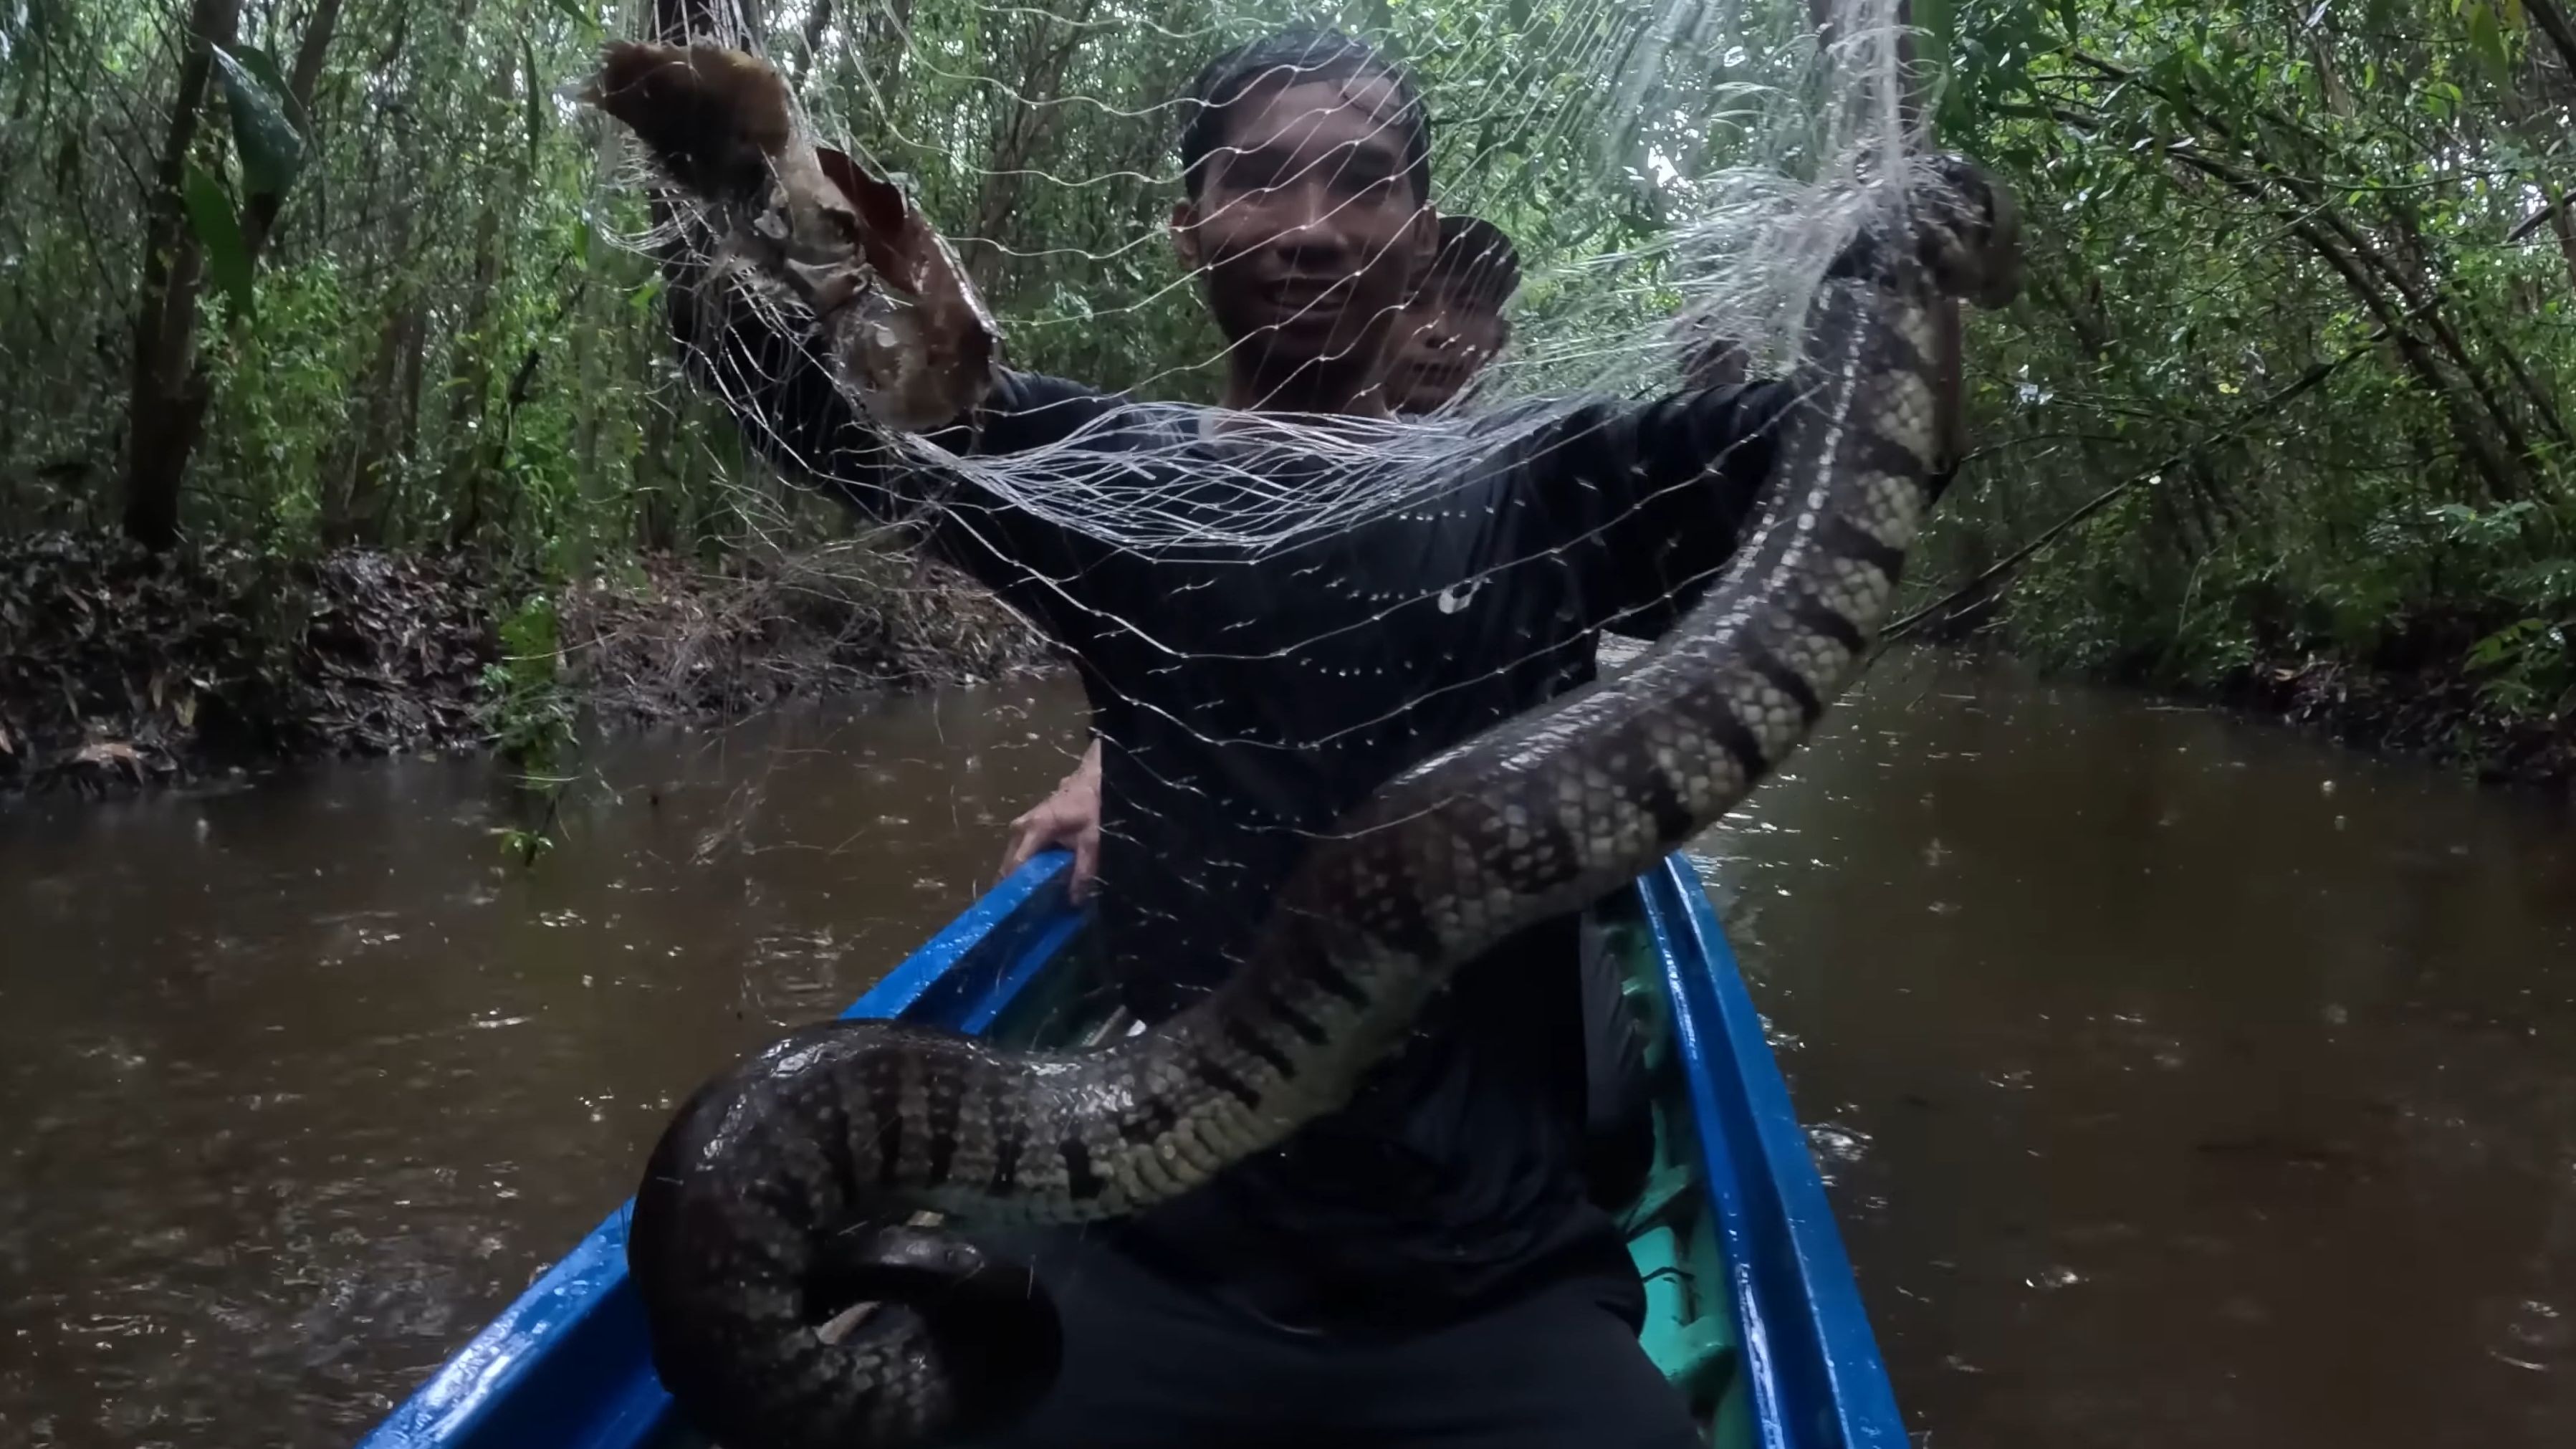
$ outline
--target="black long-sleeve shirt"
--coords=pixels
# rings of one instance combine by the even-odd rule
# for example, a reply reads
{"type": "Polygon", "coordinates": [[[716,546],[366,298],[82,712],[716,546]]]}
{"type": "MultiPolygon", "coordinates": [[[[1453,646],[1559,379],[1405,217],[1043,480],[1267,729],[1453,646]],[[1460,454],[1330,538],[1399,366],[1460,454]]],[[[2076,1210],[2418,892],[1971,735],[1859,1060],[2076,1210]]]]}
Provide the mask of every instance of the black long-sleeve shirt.
{"type": "MultiPolygon", "coordinates": [[[[728,400],[761,452],[875,518],[917,517],[930,547],[994,589],[1075,655],[1104,741],[1097,929],[1132,1008],[1155,1020],[1224,979],[1259,926],[1270,897],[1311,839],[1393,774],[1591,677],[1599,632],[1655,633],[1724,565],[1766,470],[1782,394],[1770,385],[1693,394],[1647,405],[1594,402],[1458,452],[1455,483],[1424,504],[1259,555],[1218,547],[1126,552],[1009,504],[952,472],[900,464],[800,342],[675,292],[674,323],[694,373],[728,400]]],[[[1585,1063],[1573,917],[1536,928],[1466,968],[1403,1053],[1373,1075],[1359,1102],[1201,1192],[1142,1216],[1119,1230],[1135,1252],[1282,1321],[1340,1323],[1454,1314],[1542,1275],[1589,1269],[1635,1281],[1607,1215],[1584,1199],[1585,1063]]],[[[1204,413],[1127,402],[1055,379],[1005,372],[976,427],[939,438],[961,454],[1077,449],[1090,487],[1133,487],[1166,510],[1218,519],[1234,504],[1246,445],[1195,423],[1204,413]]],[[[1271,493],[1326,465],[1268,445],[1257,463],[1271,493]]]]}

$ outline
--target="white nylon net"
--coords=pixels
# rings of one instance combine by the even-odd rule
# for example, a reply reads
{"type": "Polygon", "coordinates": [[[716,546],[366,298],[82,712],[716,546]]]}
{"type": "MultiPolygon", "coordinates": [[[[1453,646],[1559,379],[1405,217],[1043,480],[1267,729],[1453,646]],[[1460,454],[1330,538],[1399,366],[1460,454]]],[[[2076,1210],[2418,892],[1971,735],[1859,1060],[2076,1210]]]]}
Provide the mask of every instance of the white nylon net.
{"type": "MultiPolygon", "coordinates": [[[[1123,549],[1224,548],[1245,558],[1432,503],[1457,483],[1461,460],[1521,441],[1559,419],[1571,399],[1648,399],[1686,386],[1692,361],[1721,339],[1755,378],[1788,376],[1807,299],[1872,193],[1908,149],[1896,0],[1832,0],[1822,33],[1806,0],[1606,0],[1509,7],[1509,27],[1481,28],[1489,13],[1363,5],[1322,12],[1199,0],[1133,7],[1064,0],[1054,12],[982,1],[849,4],[828,0],[631,0],[622,34],[643,36],[678,12],[686,35],[762,53],[790,80],[806,131],[903,184],[956,247],[1000,320],[1007,363],[1158,403],[1152,421],[1184,440],[1221,427],[1229,448],[1191,451],[1190,472],[1236,484],[1215,509],[1202,489],[1140,484],[1132,445],[1104,464],[1094,428],[1006,456],[959,457],[910,437],[894,440],[921,464],[963,479],[994,500],[1123,549]],[[1196,273],[1176,262],[1164,218],[1184,189],[1174,143],[1197,106],[1186,94],[1200,66],[1233,44],[1290,26],[1332,25],[1408,70],[1431,121],[1432,206],[1495,223],[1516,249],[1521,283],[1506,308],[1511,341],[1439,412],[1392,421],[1210,409],[1231,358],[1261,342],[1227,342],[1209,322],[1196,273]],[[1283,485],[1277,464],[1290,456],[1310,463],[1283,485]]],[[[621,149],[616,185],[631,191],[658,180],[634,147],[621,149]]],[[[700,233],[681,223],[626,239],[647,251],[683,245],[700,233]]]]}
{"type": "MultiPolygon", "coordinates": [[[[1897,0],[1834,0],[1821,33],[1804,0],[1516,0],[1494,11],[1360,2],[1300,13],[1234,0],[1061,0],[1049,11],[977,1],[643,0],[621,33],[712,40],[766,56],[788,80],[806,132],[902,184],[952,243],[999,322],[1007,362],[1129,400],[1017,450],[958,453],[917,436],[872,433],[885,449],[863,470],[777,414],[782,377],[728,353],[700,357],[699,379],[788,468],[872,512],[925,520],[932,548],[962,560],[1081,661],[1097,734],[1124,758],[1105,828],[1129,846],[1128,868],[1200,885],[1236,913],[1279,871],[1259,834],[1312,835],[1340,813],[1326,782],[1388,774],[1588,676],[1604,637],[1705,585],[1724,555],[1654,556],[1743,440],[1719,428],[1638,451],[1619,423],[1651,400],[1697,394],[1721,345],[1754,380],[1792,376],[1807,304],[1827,267],[1918,155],[1897,0]],[[1210,278],[1181,263],[1166,220],[1188,192],[1175,143],[1202,107],[1188,93],[1204,64],[1233,45],[1289,26],[1332,26],[1411,74],[1428,118],[1429,205],[1497,226],[1518,253],[1507,343],[1454,399],[1428,413],[1389,418],[1272,411],[1256,386],[1263,332],[1228,339],[1211,317],[1210,278]],[[1241,835],[1153,827],[1216,796],[1241,835]],[[1270,758],[1253,786],[1176,740],[1270,758]]],[[[610,181],[664,197],[663,224],[628,240],[659,257],[706,244],[707,222],[613,131],[610,181]]],[[[779,333],[814,327],[792,301],[745,299],[779,333]]],[[[1399,314],[1383,345],[1390,364],[1410,336],[1399,314]]],[[[1184,937],[1191,907],[1154,895],[1184,937]]]]}

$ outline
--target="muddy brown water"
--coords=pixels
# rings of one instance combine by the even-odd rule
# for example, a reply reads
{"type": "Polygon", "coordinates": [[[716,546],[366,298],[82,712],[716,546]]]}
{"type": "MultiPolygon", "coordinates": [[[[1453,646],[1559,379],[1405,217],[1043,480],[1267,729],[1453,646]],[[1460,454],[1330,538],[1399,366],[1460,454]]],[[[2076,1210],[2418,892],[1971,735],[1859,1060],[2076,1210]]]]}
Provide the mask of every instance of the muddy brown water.
{"type": "MultiPolygon", "coordinates": [[[[2576,1440],[2576,829],[2561,808],[2120,693],[2038,684],[2003,669],[1916,657],[1883,667],[1785,776],[1701,848],[1780,1046],[1918,1444],[1948,1446],[2566,1445],[2576,1440]]],[[[484,761],[399,761],[318,769],[248,787],[95,807],[20,801],[0,817],[0,1445],[346,1445],[622,1196],[672,1096],[772,1029],[831,1013],[990,882],[1003,823],[1067,768],[1077,714],[1069,686],[1043,682],[781,715],[727,732],[628,739],[603,749],[553,852],[532,872],[505,863],[493,832],[511,820],[500,774],[484,761]]]]}

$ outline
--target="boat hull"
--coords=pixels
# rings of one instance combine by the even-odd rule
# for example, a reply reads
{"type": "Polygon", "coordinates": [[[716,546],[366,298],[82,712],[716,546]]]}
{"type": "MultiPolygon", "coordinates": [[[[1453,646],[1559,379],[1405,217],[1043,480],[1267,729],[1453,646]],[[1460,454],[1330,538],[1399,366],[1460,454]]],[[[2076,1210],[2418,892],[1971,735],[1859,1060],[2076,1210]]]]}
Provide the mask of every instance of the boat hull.
{"type": "MultiPolygon", "coordinates": [[[[1904,1449],[1904,1430],[1835,1224],[1782,1078],[1714,910],[1688,860],[1676,854],[1602,912],[1629,975],[1629,995],[1649,1023],[1649,1066],[1657,1082],[1655,1160],[1625,1227],[1649,1297],[1642,1345],[1692,1403],[1715,1449],[1904,1449]]],[[[640,1306],[625,1270],[627,1208],[622,1205],[361,1441],[361,1449],[654,1449],[690,1443],[650,1367],[640,1306]]],[[[1037,858],[993,889],[859,999],[845,1016],[899,1018],[1014,1042],[1065,1041],[1097,1017],[1103,995],[1079,947],[1081,916],[1065,899],[1063,854],[1037,858]]]]}

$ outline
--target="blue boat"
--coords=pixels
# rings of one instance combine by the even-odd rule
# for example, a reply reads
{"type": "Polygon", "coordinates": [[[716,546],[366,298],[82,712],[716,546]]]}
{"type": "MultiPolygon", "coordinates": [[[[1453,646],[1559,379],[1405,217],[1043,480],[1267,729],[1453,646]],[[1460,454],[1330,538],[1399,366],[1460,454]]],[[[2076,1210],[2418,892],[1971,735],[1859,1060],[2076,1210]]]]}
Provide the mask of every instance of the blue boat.
{"type": "MultiPolygon", "coordinates": [[[[1676,854],[1601,909],[1629,971],[1631,998],[1651,1027],[1649,1063],[1657,1079],[1655,1166],[1625,1225],[1650,1299],[1642,1345],[1691,1400],[1715,1449],[1904,1449],[1907,1439],[1841,1239],[1763,1028],[1696,872],[1676,854]]],[[[625,1270],[627,1209],[621,1207],[457,1353],[361,1443],[364,1449],[668,1449],[698,1442],[679,1422],[648,1361],[642,1312],[625,1270]]],[[[1091,962],[1078,946],[1083,918],[1065,899],[1066,854],[1049,852],[1003,881],[860,999],[847,1016],[901,1018],[1016,1042],[1062,1042],[1083,1037],[1091,962]]]]}

